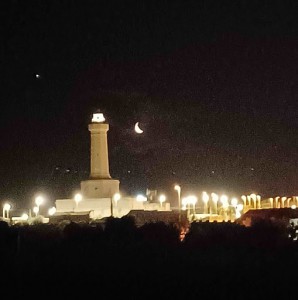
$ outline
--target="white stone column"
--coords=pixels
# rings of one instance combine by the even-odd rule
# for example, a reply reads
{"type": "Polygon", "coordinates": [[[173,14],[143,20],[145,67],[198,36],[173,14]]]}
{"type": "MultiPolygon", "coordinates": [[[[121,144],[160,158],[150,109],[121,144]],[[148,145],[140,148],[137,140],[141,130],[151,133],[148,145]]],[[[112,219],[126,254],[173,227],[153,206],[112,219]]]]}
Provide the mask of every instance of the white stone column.
{"type": "Polygon", "coordinates": [[[108,147],[107,138],[107,132],[109,129],[109,125],[105,123],[91,123],[88,127],[91,135],[91,139],[90,168],[90,178],[95,179],[107,179],[111,178],[109,171],[108,147]]]}

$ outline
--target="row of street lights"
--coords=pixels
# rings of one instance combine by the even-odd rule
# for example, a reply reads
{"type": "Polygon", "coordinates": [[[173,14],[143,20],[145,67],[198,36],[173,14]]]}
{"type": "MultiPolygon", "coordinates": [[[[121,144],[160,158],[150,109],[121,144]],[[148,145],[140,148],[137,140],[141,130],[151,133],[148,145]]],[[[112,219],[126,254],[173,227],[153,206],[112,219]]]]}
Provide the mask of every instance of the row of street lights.
{"type": "MultiPolygon", "coordinates": [[[[32,208],[36,218],[39,215],[40,207],[43,203],[44,205],[44,197],[40,195],[35,198],[35,206],[32,208]]],[[[3,219],[9,219],[9,211],[11,210],[11,206],[9,203],[5,203],[3,206],[3,219]]],[[[26,220],[30,217],[28,215],[24,213],[21,217],[22,218],[25,220],[26,220]]],[[[54,209],[56,210],[56,208],[52,208],[49,210],[49,214],[53,213],[54,209]]]]}
{"type": "MultiPolygon", "coordinates": [[[[35,202],[35,206],[33,208],[33,212],[35,215],[35,217],[39,216],[40,208],[40,206],[44,204],[45,200],[44,196],[38,195],[35,199],[34,204],[35,202]]],[[[115,193],[111,198],[111,207],[110,205],[111,212],[111,216],[114,216],[114,206],[117,207],[117,204],[121,197],[120,193],[115,193]]],[[[76,193],[73,198],[75,203],[75,206],[74,211],[78,211],[79,204],[83,199],[82,195],[80,193],[76,193]]],[[[9,203],[5,203],[3,207],[3,218],[9,218],[9,210],[11,209],[11,205],[9,203]]],[[[135,200],[142,202],[147,201],[147,198],[142,195],[138,195],[135,200]]],[[[162,209],[163,205],[163,204],[166,200],[166,196],[164,195],[160,195],[159,199],[161,207],[162,209]]],[[[48,213],[50,216],[54,215],[56,212],[56,207],[53,207],[49,208],[48,213]]]]}
{"type": "MultiPolygon", "coordinates": [[[[203,211],[204,214],[218,214],[219,212],[218,202],[221,202],[220,210],[226,213],[229,208],[232,208],[235,212],[236,218],[239,218],[241,216],[241,212],[244,208],[246,203],[238,203],[238,198],[231,198],[230,203],[228,196],[224,195],[219,196],[218,194],[214,193],[209,194],[204,191],[202,193],[203,211]]],[[[181,221],[181,210],[188,210],[188,217],[191,213],[191,207],[192,205],[193,214],[196,215],[196,205],[198,201],[198,197],[191,195],[181,198],[181,185],[175,185],[174,188],[178,194],[178,203],[179,217],[179,221],[181,221]]],[[[255,199],[259,200],[258,194],[255,199]]],[[[254,194],[252,198],[254,199],[254,194]]],[[[243,196],[242,199],[243,201],[243,196]]]]}
{"type": "MultiPolygon", "coordinates": [[[[238,208],[238,211],[241,210],[241,205],[238,204],[238,200],[232,197],[230,205],[226,195],[222,195],[220,196],[215,193],[208,194],[207,192],[203,192],[201,197],[203,202],[204,206],[203,210],[205,214],[211,213],[218,214],[218,202],[221,201],[223,209],[227,209],[230,206],[238,208]]],[[[188,210],[188,214],[190,215],[191,205],[192,207],[194,216],[196,212],[196,205],[198,201],[197,197],[193,195],[181,198],[181,186],[177,184],[173,187],[177,192],[178,196],[178,200],[179,222],[181,221],[181,210],[188,210]]],[[[45,199],[42,195],[38,195],[35,199],[35,206],[33,207],[33,211],[36,218],[39,214],[40,210],[40,206],[44,204],[45,199]]],[[[111,216],[114,216],[114,206],[117,207],[117,204],[121,197],[120,193],[115,193],[111,198],[111,203],[110,208],[111,212],[111,216]]],[[[74,211],[78,211],[79,203],[84,199],[80,193],[76,193],[73,198],[75,203],[74,211]]],[[[9,211],[11,207],[9,203],[5,203],[3,207],[3,218],[9,218],[9,211]]],[[[162,193],[159,197],[160,207],[162,211],[163,208],[163,204],[166,200],[166,196],[162,193]]],[[[257,194],[255,198],[253,193],[250,198],[246,196],[244,200],[244,196],[241,197],[244,202],[244,207],[247,202],[246,199],[255,199],[259,200],[257,194]]],[[[147,201],[147,198],[139,194],[136,198],[137,201],[147,201]]],[[[49,215],[52,215],[56,213],[56,207],[51,207],[48,212],[49,215]]]]}

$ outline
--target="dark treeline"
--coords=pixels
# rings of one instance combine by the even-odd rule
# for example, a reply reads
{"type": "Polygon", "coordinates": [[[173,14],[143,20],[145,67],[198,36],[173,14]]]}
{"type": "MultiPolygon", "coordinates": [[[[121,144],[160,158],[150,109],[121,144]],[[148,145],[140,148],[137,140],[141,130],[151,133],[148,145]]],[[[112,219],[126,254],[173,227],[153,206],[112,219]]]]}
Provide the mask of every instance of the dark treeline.
{"type": "Polygon", "coordinates": [[[131,217],[123,217],[119,219],[108,218],[104,223],[87,224],[83,223],[38,224],[32,225],[10,225],[0,221],[0,244],[2,263],[2,293],[7,293],[14,298],[28,296],[37,298],[48,297],[54,298],[79,296],[100,299],[114,298],[131,299],[182,297],[186,299],[198,299],[203,297],[228,299],[255,298],[263,298],[273,294],[275,298],[296,297],[296,272],[298,265],[298,251],[297,242],[289,236],[289,228],[266,222],[259,222],[248,228],[234,223],[192,223],[183,241],[179,239],[179,230],[177,226],[160,222],[146,224],[138,228],[131,217]]]}

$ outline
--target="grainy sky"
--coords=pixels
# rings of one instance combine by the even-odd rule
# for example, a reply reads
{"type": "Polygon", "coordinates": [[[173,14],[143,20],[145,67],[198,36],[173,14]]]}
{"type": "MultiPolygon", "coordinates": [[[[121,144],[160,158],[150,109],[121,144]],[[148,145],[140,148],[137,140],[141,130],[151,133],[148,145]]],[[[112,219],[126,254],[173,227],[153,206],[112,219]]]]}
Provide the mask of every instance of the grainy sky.
{"type": "Polygon", "coordinates": [[[298,5],[295,1],[58,1],[1,1],[1,92],[0,129],[0,198],[16,201],[20,206],[31,201],[34,194],[40,191],[48,194],[51,200],[72,196],[73,189],[78,188],[81,181],[89,177],[89,139],[88,124],[94,111],[100,108],[110,125],[109,137],[110,174],[120,180],[120,188],[127,193],[145,192],[146,188],[170,191],[174,183],[179,183],[186,189],[229,191],[237,195],[255,192],[265,196],[298,195],[297,157],[298,41],[298,5]],[[145,132],[138,136],[132,129],[137,120],[145,132]]]}

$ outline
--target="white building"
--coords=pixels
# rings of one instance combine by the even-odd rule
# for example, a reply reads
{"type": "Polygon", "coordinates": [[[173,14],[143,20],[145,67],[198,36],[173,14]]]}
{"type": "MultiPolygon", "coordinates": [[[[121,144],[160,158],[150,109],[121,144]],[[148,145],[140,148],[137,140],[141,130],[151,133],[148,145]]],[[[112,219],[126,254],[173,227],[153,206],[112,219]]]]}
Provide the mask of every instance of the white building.
{"type": "Polygon", "coordinates": [[[105,119],[102,113],[95,113],[88,127],[90,134],[91,141],[90,152],[90,172],[89,179],[81,182],[80,187],[80,192],[81,198],[73,199],[58,199],[55,201],[56,211],[56,215],[89,212],[91,218],[95,219],[99,219],[110,216],[119,217],[126,215],[132,210],[151,210],[170,211],[170,203],[163,203],[162,206],[158,203],[149,203],[145,197],[121,197],[121,191],[119,191],[119,180],[111,178],[109,170],[108,145],[107,134],[109,128],[109,124],[105,122],[105,119]]]}

